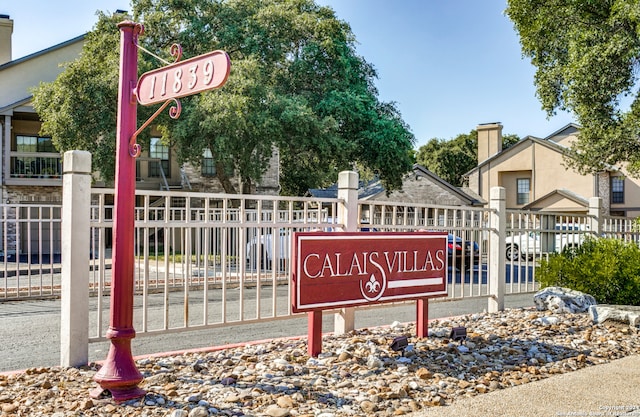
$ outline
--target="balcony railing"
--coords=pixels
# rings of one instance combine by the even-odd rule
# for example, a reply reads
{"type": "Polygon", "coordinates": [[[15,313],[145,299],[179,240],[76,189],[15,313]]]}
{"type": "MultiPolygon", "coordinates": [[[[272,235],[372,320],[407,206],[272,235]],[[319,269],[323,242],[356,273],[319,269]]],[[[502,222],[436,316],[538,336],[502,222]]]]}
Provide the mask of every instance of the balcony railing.
{"type": "Polygon", "coordinates": [[[42,153],[20,152],[11,152],[9,178],[62,178],[62,162],[61,155],[57,153],[42,153]]]}

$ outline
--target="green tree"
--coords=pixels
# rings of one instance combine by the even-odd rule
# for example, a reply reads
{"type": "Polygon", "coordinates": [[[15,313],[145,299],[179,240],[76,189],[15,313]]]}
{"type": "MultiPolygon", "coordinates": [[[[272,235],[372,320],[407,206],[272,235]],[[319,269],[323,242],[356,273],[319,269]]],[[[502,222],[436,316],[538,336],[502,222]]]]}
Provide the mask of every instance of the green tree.
{"type": "MultiPolygon", "coordinates": [[[[218,178],[226,192],[236,192],[229,179],[230,171],[239,174],[243,184],[242,192],[248,192],[265,171],[274,148],[279,150],[281,183],[283,194],[301,195],[309,188],[322,186],[335,181],[338,172],[358,163],[376,172],[389,190],[400,188],[402,175],[411,168],[410,151],[415,140],[393,103],[379,102],[374,84],[376,73],[371,65],[355,53],[355,39],[348,24],[337,19],[331,8],[318,6],[310,0],[132,0],[133,19],[145,24],[145,32],[138,43],[157,56],[167,56],[168,47],[174,43],[181,44],[186,58],[218,49],[228,51],[232,64],[231,75],[223,88],[182,99],[182,115],[175,121],[164,115],[156,120],[165,143],[175,145],[179,161],[199,165],[204,150],[209,149],[214,159],[218,178]]],[[[113,177],[119,34],[116,24],[124,17],[99,14],[99,21],[89,36],[81,57],[70,64],[56,81],[39,86],[34,93],[35,106],[44,121],[43,129],[60,149],[89,149],[94,151],[95,167],[108,179],[113,177]]],[[[140,70],[145,71],[161,65],[147,53],[139,53],[140,70]]],[[[139,107],[139,125],[147,118],[151,109],[139,107]]],[[[148,134],[139,138],[144,146],[148,134]]]]}
{"type": "Polygon", "coordinates": [[[627,161],[630,173],[636,175],[640,173],[640,103],[638,99],[638,64],[640,57],[640,3],[634,0],[608,0],[604,1],[582,0],[567,1],[561,0],[508,0],[506,14],[513,22],[520,37],[523,55],[529,58],[536,69],[534,81],[543,109],[551,116],[559,110],[572,112],[581,126],[579,138],[574,145],[575,154],[573,159],[566,159],[569,164],[583,173],[601,170],[606,165],[627,161]]]}
{"type": "MultiPolygon", "coordinates": [[[[421,164],[444,180],[455,186],[461,186],[464,180],[463,175],[472,169],[477,165],[477,130],[473,129],[469,134],[461,134],[450,140],[434,138],[430,140],[424,145],[419,148],[416,157],[417,163],[421,164]]],[[[503,135],[503,149],[508,148],[519,140],[518,135],[503,135]]]]}

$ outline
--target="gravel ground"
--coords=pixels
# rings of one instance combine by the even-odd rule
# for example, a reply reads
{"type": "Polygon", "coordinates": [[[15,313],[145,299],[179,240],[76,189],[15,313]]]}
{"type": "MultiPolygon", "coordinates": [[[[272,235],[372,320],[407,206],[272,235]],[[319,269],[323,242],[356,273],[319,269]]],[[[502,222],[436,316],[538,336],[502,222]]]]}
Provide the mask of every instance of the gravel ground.
{"type": "Polygon", "coordinates": [[[106,391],[101,398],[91,399],[88,393],[97,386],[92,378],[100,365],[94,364],[84,368],[33,368],[21,373],[0,376],[0,404],[3,416],[160,416],[183,417],[223,416],[322,417],[359,416],[390,416],[424,412],[434,407],[446,407],[468,398],[512,388],[640,353],[640,342],[636,329],[620,323],[593,324],[587,314],[569,314],[555,315],[530,309],[510,309],[496,314],[483,313],[430,322],[430,337],[416,340],[414,326],[395,323],[390,327],[361,329],[345,335],[323,337],[323,354],[316,358],[308,358],[305,339],[285,339],[212,351],[191,352],[178,355],[138,359],[137,364],[145,379],[139,386],[148,392],[144,398],[117,404],[106,391]],[[408,335],[409,346],[404,355],[389,348],[393,338],[408,335]],[[449,339],[451,327],[466,326],[467,338],[463,344],[449,339]]]}

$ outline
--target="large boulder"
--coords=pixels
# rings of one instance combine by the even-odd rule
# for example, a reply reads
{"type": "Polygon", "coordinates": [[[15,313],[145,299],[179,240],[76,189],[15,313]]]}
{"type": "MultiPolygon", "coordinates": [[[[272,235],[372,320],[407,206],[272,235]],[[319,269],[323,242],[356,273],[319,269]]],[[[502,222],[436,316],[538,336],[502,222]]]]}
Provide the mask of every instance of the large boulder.
{"type": "Polygon", "coordinates": [[[640,306],[616,305],[607,305],[603,304],[601,305],[594,305],[589,308],[589,313],[592,319],[596,323],[602,323],[605,321],[610,320],[629,324],[634,327],[640,325],[640,306]]]}
{"type": "Polygon", "coordinates": [[[555,313],[577,313],[586,312],[591,305],[595,305],[596,301],[593,296],[567,288],[559,287],[547,287],[534,294],[534,302],[538,310],[549,310],[555,313]]]}

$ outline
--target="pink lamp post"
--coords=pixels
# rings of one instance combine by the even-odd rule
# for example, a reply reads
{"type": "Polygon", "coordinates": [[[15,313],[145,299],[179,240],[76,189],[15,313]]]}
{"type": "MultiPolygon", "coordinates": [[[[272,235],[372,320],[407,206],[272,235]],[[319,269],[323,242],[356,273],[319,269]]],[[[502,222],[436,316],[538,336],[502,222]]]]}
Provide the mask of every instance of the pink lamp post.
{"type": "Polygon", "coordinates": [[[136,117],[137,113],[134,89],[137,79],[137,39],[143,30],[143,25],[129,21],[124,21],[118,25],[121,31],[120,62],[120,77],[119,82],[116,155],[115,193],[114,210],[112,275],[110,311],[110,325],[106,337],[112,342],[106,360],[94,379],[100,386],[91,392],[91,396],[97,397],[105,390],[109,390],[115,400],[119,402],[144,396],[146,392],[137,386],[144,379],[136,366],[131,353],[131,341],[135,336],[133,324],[134,234],[135,182],[135,151],[130,150],[130,140],[136,131],[136,117]]]}

